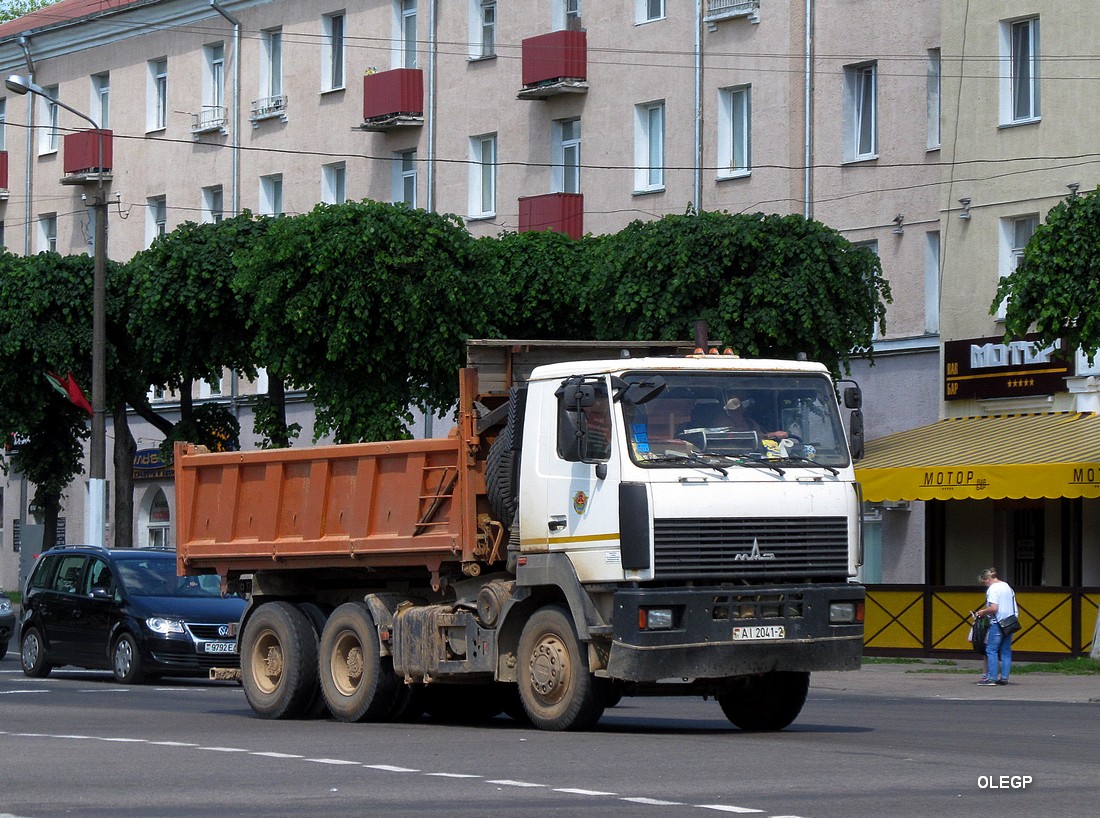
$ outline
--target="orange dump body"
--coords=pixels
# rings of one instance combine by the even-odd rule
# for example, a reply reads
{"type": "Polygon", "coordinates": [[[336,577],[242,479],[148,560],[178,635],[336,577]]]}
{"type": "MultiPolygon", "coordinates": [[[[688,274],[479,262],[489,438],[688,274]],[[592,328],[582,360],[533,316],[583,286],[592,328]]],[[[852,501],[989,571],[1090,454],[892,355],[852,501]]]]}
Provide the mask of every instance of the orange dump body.
{"type": "MultiPolygon", "coordinates": [[[[426,569],[436,578],[443,563],[470,565],[503,559],[499,528],[485,515],[478,526],[477,497],[484,494],[483,460],[476,458],[478,439],[460,434],[443,439],[413,440],[241,452],[198,453],[193,446],[178,445],[175,459],[178,569],[182,573],[217,573],[223,576],[273,569],[360,568],[426,569]]],[[[469,414],[462,412],[459,427],[469,429],[469,414]]]]}

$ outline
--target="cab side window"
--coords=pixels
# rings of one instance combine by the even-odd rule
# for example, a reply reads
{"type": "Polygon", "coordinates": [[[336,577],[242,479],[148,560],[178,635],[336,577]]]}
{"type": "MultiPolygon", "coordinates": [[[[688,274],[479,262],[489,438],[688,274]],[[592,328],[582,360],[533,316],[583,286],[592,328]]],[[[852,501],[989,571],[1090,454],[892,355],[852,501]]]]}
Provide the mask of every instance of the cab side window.
{"type": "Polygon", "coordinates": [[[67,555],[60,559],[58,569],[52,585],[52,590],[63,593],[74,594],[78,593],[81,574],[85,561],[85,557],[81,555],[67,555]]]}

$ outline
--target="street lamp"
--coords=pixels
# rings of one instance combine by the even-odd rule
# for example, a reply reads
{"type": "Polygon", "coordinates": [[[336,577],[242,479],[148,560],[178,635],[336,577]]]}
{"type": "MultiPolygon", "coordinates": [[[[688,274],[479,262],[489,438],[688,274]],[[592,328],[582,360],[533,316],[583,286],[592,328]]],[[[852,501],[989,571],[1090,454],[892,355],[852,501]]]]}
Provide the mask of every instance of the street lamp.
{"type": "Polygon", "coordinates": [[[107,203],[103,188],[103,134],[98,123],[89,116],[55,98],[43,88],[22,76],[14,74],[6,78],[5,85],[8,90],[19,95],[30,93],[39,96],[90,123],[96,132],[98,149],[97,190],[93,208],[95,215],[94,238],[93,310],[92,387],[92,432],[90,448],[89,483],[86,501],[85,528],[88,544],[106,546],[106,486],[105,463],[106,438],[106,283],[107,233],[106,229],[107,203]]]}

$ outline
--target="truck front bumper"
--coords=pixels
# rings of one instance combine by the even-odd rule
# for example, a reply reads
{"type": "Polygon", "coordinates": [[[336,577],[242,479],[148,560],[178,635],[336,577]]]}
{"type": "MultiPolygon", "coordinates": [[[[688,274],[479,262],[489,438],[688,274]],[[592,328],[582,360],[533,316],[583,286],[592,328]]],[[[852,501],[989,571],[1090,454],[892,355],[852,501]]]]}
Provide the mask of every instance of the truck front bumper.
{"type": "Polygon", "coordinates": [[[679,589],[634,589],[615,592],[613,634],[606,669],[611,678],[634,682],[648,682],[672,678],[717,679],[776,671],[856,670],[860,666],[863,649],[863,587],[852,583],[823,586],[718,587],[679,589]],[[672,610],[672,628],[643,629],[639,611],[651,612],[672,610]],[[830,622],[833,603],[849,603],[859,612],[858,621],[830,622]]]}

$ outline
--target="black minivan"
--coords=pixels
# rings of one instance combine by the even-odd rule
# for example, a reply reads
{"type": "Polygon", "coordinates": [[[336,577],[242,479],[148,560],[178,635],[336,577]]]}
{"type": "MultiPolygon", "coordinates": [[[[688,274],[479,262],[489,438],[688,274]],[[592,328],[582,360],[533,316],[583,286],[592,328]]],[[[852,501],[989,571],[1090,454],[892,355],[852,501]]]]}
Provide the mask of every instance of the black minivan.
{"type": "Polygon", "coordinates": [[[142,549],[108,549],[90,546],[61,546],[40,554],[25,587],[22,601],[20,655],[24,674],[42,678],[58,665],[111,670],[119,682],[132,684],[157,676],[207,676],[210,667],[239,667],[235,638],[238,622],[247,602],[240,597],[222,597],[218,576],[177,576],[175,551],[142,549]]]}

